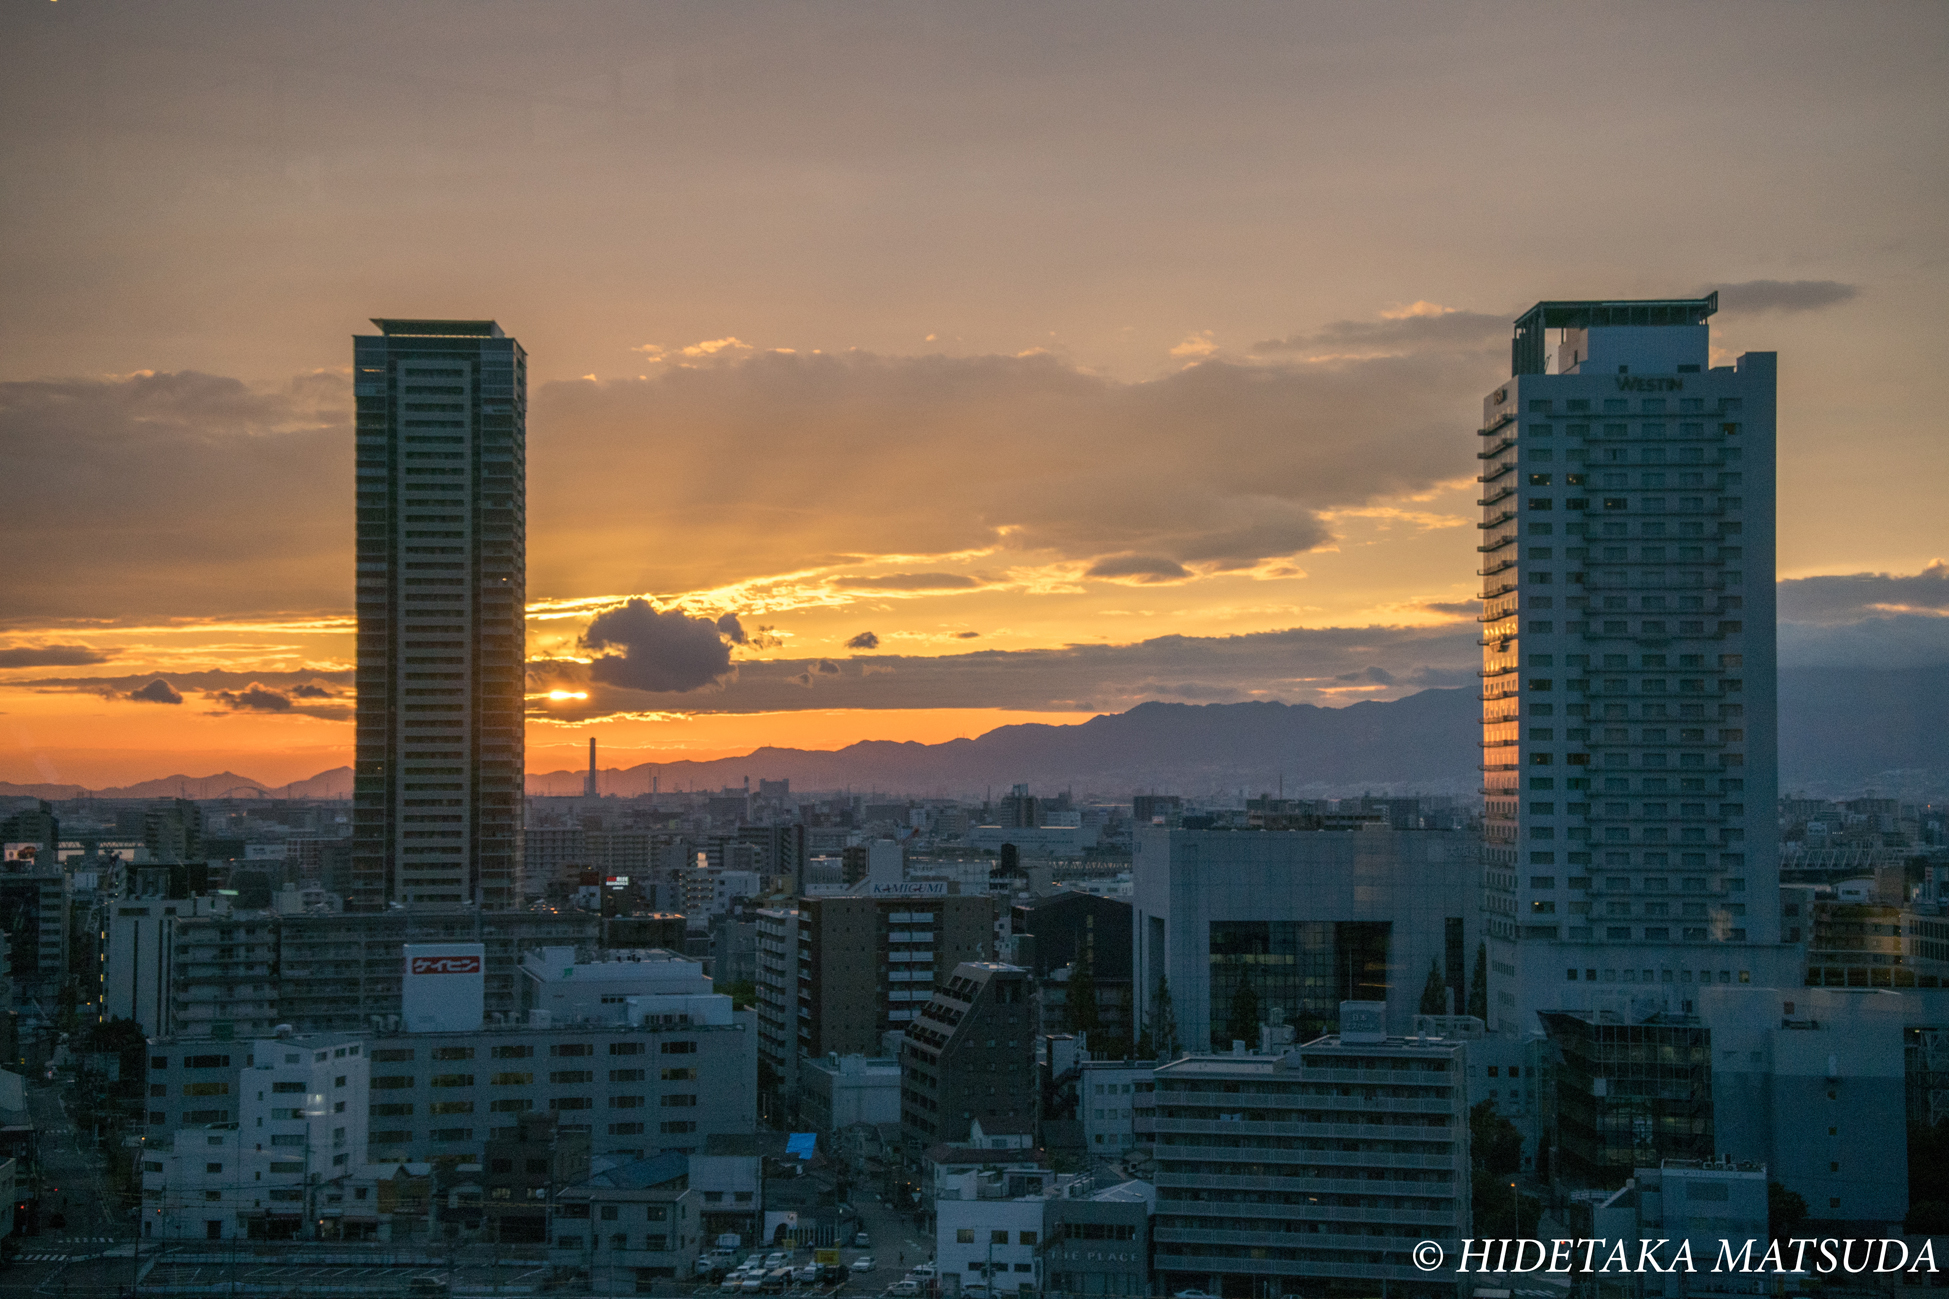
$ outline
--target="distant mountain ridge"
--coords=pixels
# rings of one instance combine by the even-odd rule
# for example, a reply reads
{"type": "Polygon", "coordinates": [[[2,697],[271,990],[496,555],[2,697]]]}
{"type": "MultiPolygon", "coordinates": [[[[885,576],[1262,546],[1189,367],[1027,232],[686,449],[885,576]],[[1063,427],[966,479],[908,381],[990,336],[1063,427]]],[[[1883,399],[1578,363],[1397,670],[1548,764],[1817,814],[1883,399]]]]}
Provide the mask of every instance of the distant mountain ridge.
{"type": "Polygon", "coordinates": [[[77,784],[16,784],[0,781],[0,797],[35,797],[52,800],[64,800],[85,797],[109,798],[167,798],[216,799],[238,790],[237,797],[252,797],[250,789],[277,798],[349,798],[352,788],[352,768],[344,765],[289,784],[272,786],[228,771],[210,776],[196,777],[173,775],[122,787],[91,789],[77,784]]]}
{"type": "MultiPolygon", "coordinates": [[[[974,797],[1018,783],[1118,796],[1149,790],[1195,794],[1283,788],[1291,795],[1321,796],[1365,790],[1466,795],[1477,789],[1477,702],[1471,690],[1428,690],[1391,702],[1367,701],[1336,709],[1268,702],[1197,705],[1152,702],[1073,725],[1021,724],[939,744],[866,740],[834,751],[765,747],[735,758],[646,764],[600,772],[601,792],[626,796],[650,792],[653,781],[665,792],[741,785],[744,779],[789,779],[799,791],[846,789],[916,795],[974,797]]],[[[1780,672],[1781,788],[1844,793],[1901,774],[1907,783],[1949,785],[1949,665],[1905,669],[1793,668],[1780,672]]],[[[344,798],[351,793],[351,768],[342,766],[287,786],[270,786],[230,772],[204,777],[173,776],[95,792],[70,784],[0,784],[0,797],[217,798],[232,790],[257,788],[275,797],[344,798]]],[[[579,795],[585,772],[558,771],[527,776],[530,795],[579,795]]]]}
{"type": "MultiPolygon", "coordinates": [[[[714,789],[758,779],[790,779],[797,789],[850,789],[970,797],[1022,781],[1043,789],[1069,785],[1104,794],[1149,789],[1197,794],[1249,788],[1301,787],[1400,788],[1456,793],[1474,788],[1475,700],[1469,691],[1428,690],[1392,703],[1365,701],[1339,709],[1268,702],[1198,705],[1153,702],[1074,725],[1020,724],[938,744],[864,741],[831,752],[765,747],[739,758],[649,764],[601,773],[601,792],[627,796],[650,792],[653,777],[663,790],[714,789]]],[[[585,772],[530,774],[529,794],[573,795],[581,791],[585,772]]]]}

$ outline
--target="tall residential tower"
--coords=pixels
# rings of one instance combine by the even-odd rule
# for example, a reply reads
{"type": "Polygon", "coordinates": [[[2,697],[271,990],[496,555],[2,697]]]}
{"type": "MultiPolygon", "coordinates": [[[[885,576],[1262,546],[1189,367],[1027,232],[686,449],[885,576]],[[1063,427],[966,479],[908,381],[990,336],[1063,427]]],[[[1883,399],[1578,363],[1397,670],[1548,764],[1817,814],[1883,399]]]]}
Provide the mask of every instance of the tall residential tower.
{"type": "Polygon", "coordinates": [[[1750,352],[1724,368],[1710,365],[1708,327],[1717,299],[1540,302],[1514,326],[1512,378],[1486,398],[1480,432],[1485,926],[1488,933],[1492,1022],[1535,1031],[1535,1010],[1590,1007],[1609,994],[1685,1014],[1698,982],[1798,981],[1789,949],[1778,946],[1775,659],[1775,354],[1750,352]]]}
{"type": "Polygon", "coordinates": [[[357,716],[351,909],[513,908],[521,903],[525,556],[525,352],[492,321],[374,319],[382,334],[354,337],[357,422],[357,716]]]}

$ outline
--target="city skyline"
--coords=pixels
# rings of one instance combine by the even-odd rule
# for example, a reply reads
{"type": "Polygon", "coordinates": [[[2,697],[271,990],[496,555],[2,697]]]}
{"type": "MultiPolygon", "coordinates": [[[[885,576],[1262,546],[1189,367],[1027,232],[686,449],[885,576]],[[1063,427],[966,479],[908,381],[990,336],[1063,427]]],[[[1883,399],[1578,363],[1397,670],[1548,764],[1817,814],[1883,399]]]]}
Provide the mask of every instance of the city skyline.
{"type": "MultiPolygon", "coordinates": [[[[519,32],[489,22],[433,76],[398,68],[407,102],[361,99],[337,42],[245,18],[217,39],[203,10],[168,32],[52,6],[21,21],[26,130],[111,157],[172,157],[180,169],[76,175],[49,153],[21,151],[35,201],[13,208],[17,243],[64,279],[15,261],[0,414],[21,480],[0,646],[1,780],[105,785],[231,769],[276,784],[347,764],[353,743],[352,398],[338,338],[376,310],[500,318],[535,348],[529,565],[530,769],[573,769],[591,732],[618,764],[879,739],[938,741],[1020,721],[1074,721],[1148,700],[1345,703],[1472,681],[1474,465],[1453,438],[1503,364],[1511,320],[1538,298],[1722,292],[1713,364],[1748,349],[1781,352],[1781,665],[1907,666],[1949,663],[1949,572],[1929,493],[1943,455],[1925,382],[1939,179],[1906,165],[1942,101],[1924,52],[1941,46],[1940,16],[1877,8],[1865,23],[1799,14],[1759,38],[1730,10],[1701,18],[1709,38],[1643,66],[1566,57],[1624,32],[1613,20],[1400,24],[1310,11],[1192,30],[1154,12],[1053,75],[1046,45],[1012,46],[998,21],[942,17],[827,45],[835,70],[888,73],[926,112],[895,128],[875,95],[785,75],[794,27],[750,40],[726,63],[727,19],[645,24],[620,12],[519,32]],[[1550,89],[1587,106],[1577,148],[1502,134],[1495,88],[1459,73],[1469,52],[1523,58],[1550,89]],[[1239,141],[1206,148],[1188,89],[1118,90],[1120,75],[1177,61],[1239,70],[1214,106],[1239,141]],[[525,233],[511,279],[471,277],[485,247],[451,205],[512,218],[525,233]],[[1638,201],[1635,177],[1712,187],[1718,216],[1638,201]],[[483,137],[468,110],[486,77],[515,78],[507,133],[483,137]],[[1642,91],[1713,85],[1710,123],[1667,117],[1642,91]],[[764,145],[753,126],[788,105],[817,130],[764,145]],[[441,217],[391,223],[376,262],[366,233],[400,201],[441,217]],[[1805,67],[1816,92],[1783,100],[1768,68],[1805,67]],[[218,227],[245,278],[206,276],[218,227]],[[50,118],[73,84],[94,87],[94,112],[50,118]],[[384,130],[379,101],[444,143],[384,130]],[[1353,84],[1386,92],[1384,110],[1353,109],[1353,84]],[[210,35],[164,72],[150,55],[210,35]],[[1557,179],[1533,190],[1506,181],[1543,167],[1557,179]],[[86,270],[112,244],[120,279],[86,270]],[[1074,178],[1128,172],[1100,195],[1074,178]],[[1412,216],[1440,198],[1442,233],[1412,216]],[[297,288],[269,311],[260,283],[297,288]],[[1064,131],[1020,132],[1037,110],[1064,131]],[[231,87],[212,101],[184,76],[231,87]]],[[[1059,44],[1077,30],[1045,15],[1024,28],[1059,44]]]]}

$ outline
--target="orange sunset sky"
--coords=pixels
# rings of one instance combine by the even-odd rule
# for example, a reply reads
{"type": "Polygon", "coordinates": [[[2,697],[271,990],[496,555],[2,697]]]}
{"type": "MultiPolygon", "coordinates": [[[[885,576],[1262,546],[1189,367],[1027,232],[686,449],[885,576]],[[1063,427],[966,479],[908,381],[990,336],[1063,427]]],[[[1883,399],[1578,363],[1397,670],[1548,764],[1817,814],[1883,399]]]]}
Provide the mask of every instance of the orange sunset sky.
{"type": "Polygon", "coordinates": [[[1949,537],[1940,502],[1949,467],[1939,398],[1949,12],[1938,6],[949,5],[111,4],[1,4],[0,444],[8,492],[0,596],[0,781],[106,785],[225,770],[280,784],[349,762],[352,557],[350,338],[373,316],[493,317],[529,351],[530,771],[577,767],[596,734],[607,766],[874,739],[948,740],[1019,720],[1074,721],[1148,700],[1340,704],[1473,680],[1476,414],[1508,368],[1509,321],[1538,298],[1721,295],[1713,353],[1780,352],[1782,665],[1949,663],[1949,537]],[[736,626],[726,667],[655,693],[590,682],[591,622],[635,600],[736,626]]]}

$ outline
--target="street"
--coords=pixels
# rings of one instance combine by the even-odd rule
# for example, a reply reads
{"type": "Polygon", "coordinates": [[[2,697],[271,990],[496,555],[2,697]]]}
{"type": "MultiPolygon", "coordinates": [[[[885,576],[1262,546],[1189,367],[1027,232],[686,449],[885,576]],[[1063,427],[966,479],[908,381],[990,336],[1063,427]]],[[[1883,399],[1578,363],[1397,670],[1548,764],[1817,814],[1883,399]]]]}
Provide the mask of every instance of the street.
{"type": "MultiPolygon", "coordinates": [[[[105,1252],[127,1248],[133,1231],[117,1205],[109,1203],[101,1159],[69,1120],[60,1086],[28,1084],[25,1095],[38,1132],[43,1172],[42,1231],[28,1236],[16,1229],[14,1263],[0,1269],[0,1295],[76,1295],[113,1294],[132,1279],[130,1258],[101,1258],[105,1252]],[[65,1224],[58,1230],[45,1225],[52,1213],[65,1216],[65,1224]]],[[[32,1188],[22,1185],[18,1194],[24,1199],[32,1188]]]]}

